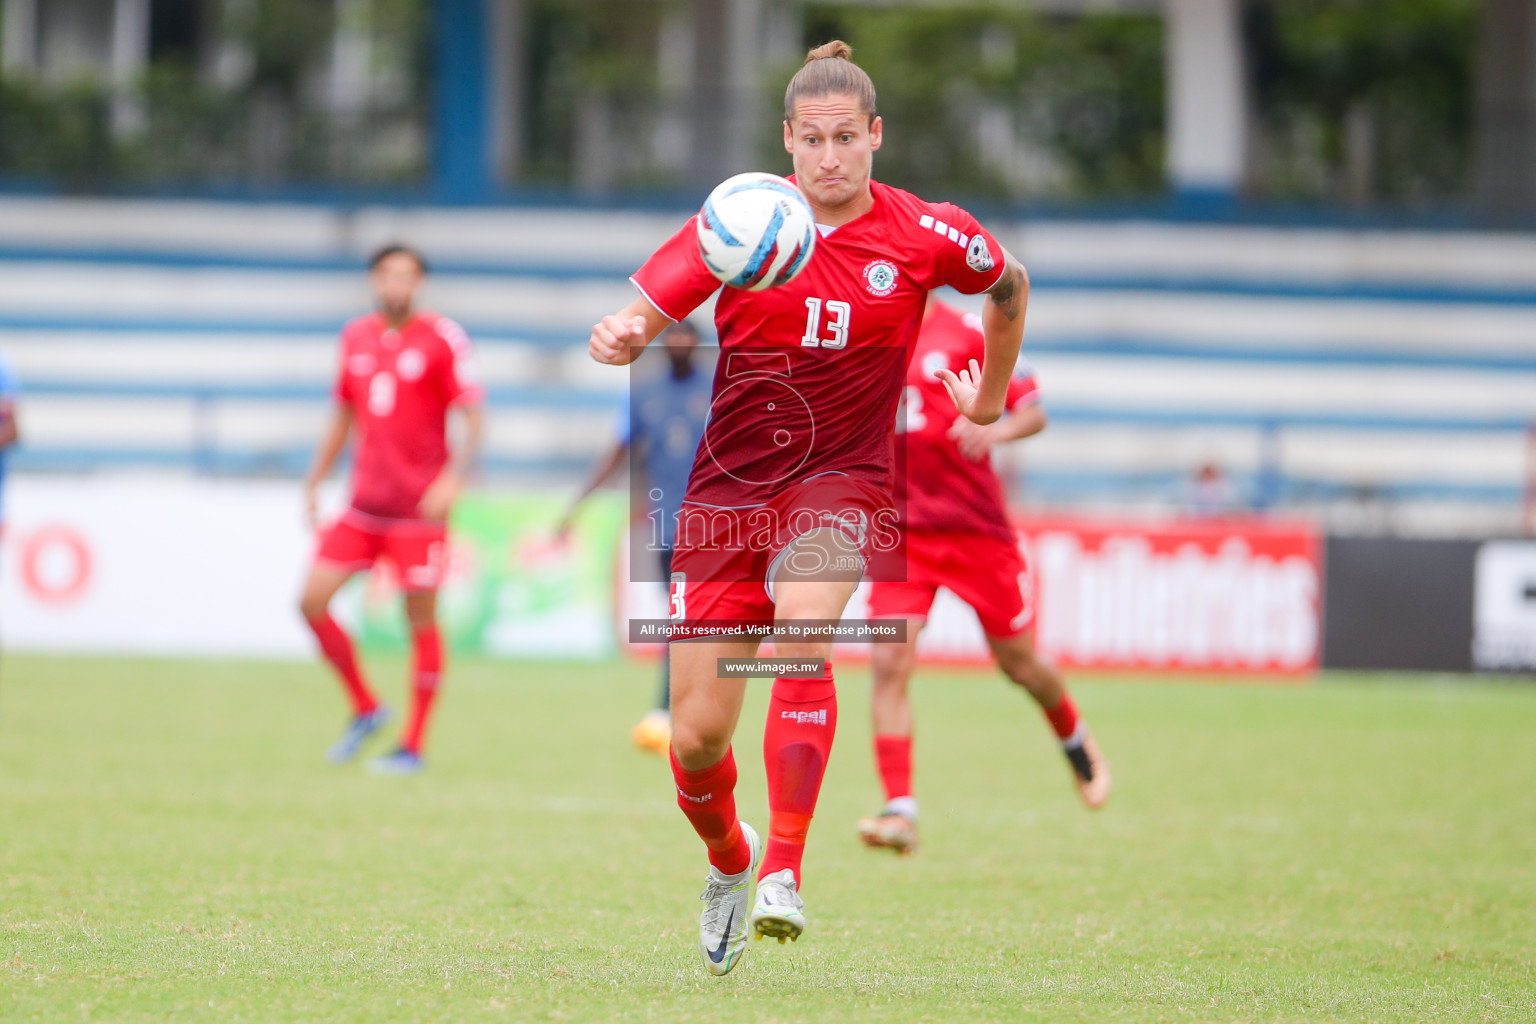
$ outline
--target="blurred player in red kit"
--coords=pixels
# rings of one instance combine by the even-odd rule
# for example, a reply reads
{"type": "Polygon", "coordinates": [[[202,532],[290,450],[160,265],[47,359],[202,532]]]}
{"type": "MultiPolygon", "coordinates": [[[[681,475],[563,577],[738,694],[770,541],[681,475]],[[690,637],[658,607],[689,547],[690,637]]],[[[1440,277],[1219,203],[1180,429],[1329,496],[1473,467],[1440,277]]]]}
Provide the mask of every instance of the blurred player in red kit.
{"type": "Polygon", "coordinates": [[[985,346],[980,318],[960,313],[931,296],[907,379],[896,428],[906,439],[907,468],[903,526],[907,533],[907,578],[901,581],[875,580],[869,596],[869,617],[908,619],[907,642],[872,645],[874,752],[887,799],[883,813],[858,823],[865,844],[911,853],[917,846],[917,806],[912,787],[912,711],[909,690],[918,636],[940,586],[948,589],[974,609],[1001,670],[1035,699],[1061,743],[1081,798],[1091,808],[1099,808],[1109,797],[1111,781],[1108,767],[1056,670],[1037,656],[1031,639],[1034,611],[1032,582],[1008,519],[1002,485],[990,461],[991,446],[1031,436],[1045,428],[1046,418],[1033,374],[1021,360],[1007,389],[1008,414],[989,425],[978,425],[961,414],[938,374],[980,356],[985,346]]]}
{"type": "MultiPolygon", "coordinates": [[[[720,346],[710,418],[690,475],[671,565],[672,769],[679,805],[707,848],[709,863],[698,945],[706,970],[720,976],[737,964],[750,931],[786,940],[804,932],[801,859],[838,719],[828,640],[775,641],[776,656],[824,664],[820,678],[780,677],[774,681],[763,742],[771,821],[766,844],[737,816],[734,794],[737,771],[730,745],[746,692],[744,678],[720,676],[719,660],[750,661],[762,636],[684,641],[692,631],[723,621],[744,627],[798,620],[837,620],[868,566],[878,565],[893,517],[893,423],[928,290],[947,284],[965,293],[985,293],[983,359],[943,376],[963,414],[984,424],[1000,417],[1023,332],[1028,281],[1023,269],[964,209],[930,202],[870,179],[872,160],[884,137],[873,85],[841,41],[814,49],[785,92],[784,144],[821,236],[802,274],[769,291],[722,290],[714,309],[720,346]],[[760,863],[756,898],[749,890],[760,863]]],[[[694,221],[688,222],[632,277],[641,297],[595,326],[588,347],[598,362],[625,365],[669,324],[684,318],[721,287],[700,256],[694,221]]]]}
{"type": "Polygon", "coordinates": [[[370,569],[381,557],[392,563],[404,592],[413,653],[413,705],[396,751],[369,763],[372,770],[403,775],[421,770],[423,734],[441,680],[443,649],[436,621],[436,592],[445,569],[447,519],[472,464],[483,425],[482,391],[472,378],[470,339],[456,322],[413,306],[427,268],[419,253],[398,244],[381,249],[370,262],[370,280],[379,308],[350,322],[342,331],[334,413],[305,480],[305,497],[310,524],[316,525],[318,488],[352,435],[356,435],[350,503],[340,517],[318,529],[318,549],[301,598],[301,609],[325,657],[339,674],[352,705],[353,720],[327,755],[335,763],[349,761],[390,716],[363,679],[351,641],[328,611],[329,600],[356,571],[370,569]],[[464,422],[459,443],[449,452],[448,418],[457,409],[464,422]]]}

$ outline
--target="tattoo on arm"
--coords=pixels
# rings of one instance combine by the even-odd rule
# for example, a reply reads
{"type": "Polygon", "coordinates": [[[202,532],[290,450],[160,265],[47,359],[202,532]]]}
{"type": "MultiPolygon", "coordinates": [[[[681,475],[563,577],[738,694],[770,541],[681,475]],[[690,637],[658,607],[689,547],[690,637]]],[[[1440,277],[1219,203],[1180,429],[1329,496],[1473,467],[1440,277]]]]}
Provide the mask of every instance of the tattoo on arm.
{"type": "Polygon", "coordinates": [[[1010,320],[1016,320],[1021,313],[1025,279],[1022,269],[1017,263],[1010,259],[1000,280],[989,290],[988,295],[999,310],[1010,320]]]}

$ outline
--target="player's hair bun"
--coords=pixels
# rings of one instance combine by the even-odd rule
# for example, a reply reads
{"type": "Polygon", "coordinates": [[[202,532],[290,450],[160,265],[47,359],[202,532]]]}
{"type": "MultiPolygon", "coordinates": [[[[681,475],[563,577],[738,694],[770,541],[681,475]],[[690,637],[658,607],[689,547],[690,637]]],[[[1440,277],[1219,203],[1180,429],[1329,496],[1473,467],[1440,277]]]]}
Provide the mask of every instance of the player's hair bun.
{"type": "Polygon", "coordinates": [[[796,101],[801,98],[823,97],[831,95],[848,95],[853,97],[872,123],[876,113],[876,95],[874,86],[866,73],[851,60],[852,48],[843,40],[832,40],[810,50],[803,66],[792,78],[785,95],[785,122],[793,121],[796,101]]]}
{"type": "Polygon", "coordinates": [[[851,61],[853,52],[851,46],[844,41],[835,39],[809,50],[804,64],[809,64],[813,61],[823,59],[839,59],[851,61]]]}

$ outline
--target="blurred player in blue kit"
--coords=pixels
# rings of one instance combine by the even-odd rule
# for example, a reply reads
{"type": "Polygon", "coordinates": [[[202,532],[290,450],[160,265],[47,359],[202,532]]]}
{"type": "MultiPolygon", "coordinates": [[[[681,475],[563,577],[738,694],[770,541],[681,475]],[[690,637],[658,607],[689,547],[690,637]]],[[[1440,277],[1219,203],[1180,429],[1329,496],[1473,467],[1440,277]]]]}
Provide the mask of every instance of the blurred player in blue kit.
{"type": "MultiPolygon", "coordinates": [[[[565,538],[581,503],[615,473],[628,455],[631,467],[631,493],[643,497],[646,511],[645,544],[659,558],[661,585],[668,585],[677,523],[687,482],[706,424],[711,402],[712,362],[698,353],[699,331],[693,323],[685,319],[671,326],[662,336],[667,360],[666,371],[641,370],[633,375],[620,408],[612,445],[595,463],[592,472],[558,525],[558,535],[565,538]]],[[[631,738],[638,747],[665,756],[671,739],[669,662],[664,649],[657,705],[632,729],[631,738]]]]}
{"type": "MultiPolygon", "coordinates": [[[[0,484],[3,484],[5,453],[18,442],[19,436],[16,411],[17,383],[7,360],[0,353],[0,484]]],[[[3,508],[0,508],[0,529],[3,529],[3,508]]]]}

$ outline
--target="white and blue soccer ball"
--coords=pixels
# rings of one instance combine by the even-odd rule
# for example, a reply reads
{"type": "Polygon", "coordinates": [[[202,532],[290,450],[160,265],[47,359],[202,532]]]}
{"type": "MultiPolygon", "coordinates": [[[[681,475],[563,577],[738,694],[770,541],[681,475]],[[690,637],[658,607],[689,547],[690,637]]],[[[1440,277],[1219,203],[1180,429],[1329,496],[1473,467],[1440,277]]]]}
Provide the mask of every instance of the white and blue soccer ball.
{"type": "Polygon", "coordinates": [[[817,232],[811,207],[794,183],[769,173],[749,172],[727,178],[711,192],[697,217],[697,234],[701,255],[710,272],[727,286],[753,291],[758,291],[782,285],[797,276],[809,262],[815,247],[817,232]]]}

